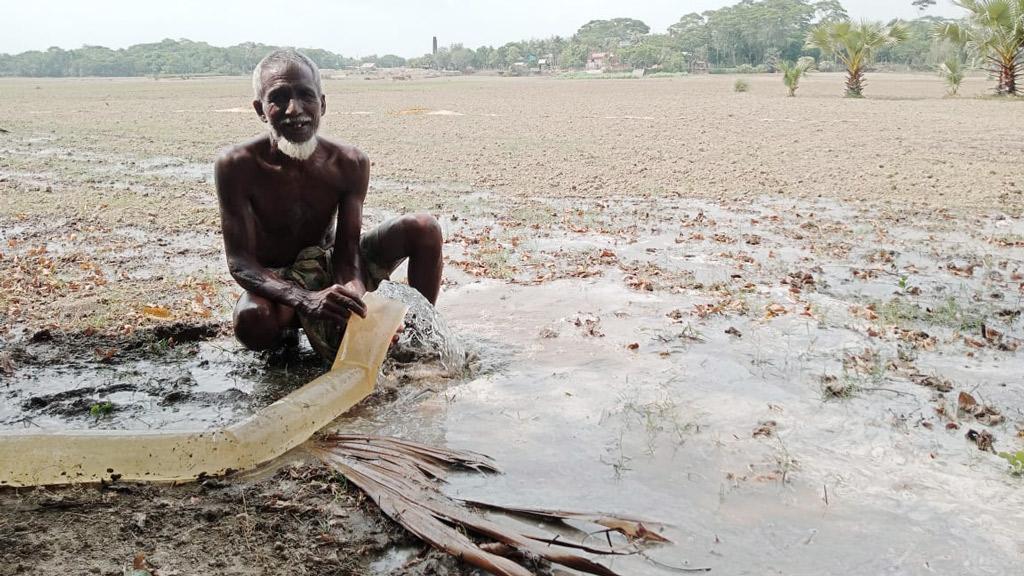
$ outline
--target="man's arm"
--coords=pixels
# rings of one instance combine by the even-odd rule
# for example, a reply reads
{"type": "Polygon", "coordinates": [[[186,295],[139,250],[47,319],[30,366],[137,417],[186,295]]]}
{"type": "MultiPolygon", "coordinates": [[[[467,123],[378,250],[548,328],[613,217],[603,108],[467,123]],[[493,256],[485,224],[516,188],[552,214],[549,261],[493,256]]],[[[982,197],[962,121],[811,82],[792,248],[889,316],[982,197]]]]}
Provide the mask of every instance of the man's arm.
{"type": "Polygon", "coordinates": [[[336,285],[319,292],[310,292],[290,282],[284,280],[261,264],[255,256],[256,221],[247,192],[247,183],[240,177],[241,169],[238,163],[247,161],[236,150],[222,156],[215,162],[215,180],[221,215],[222,229],[229,271],[238,284],[247,291],[313,316],[331,319],[343,324],[347,319],[351,310],[365,316],[365,306],[358,298],[353,299],[336,285]]]}
{"type": "Polygon", "coordinates": [[[298,287],[282,279],[258,262],[255,256],[255,219],[247,192],[237,176],[240,162],[244,162],[239,152],[233,151],[220,156],[215,164],[215,180],[220,209],[223,238],[229,271],[238,284],[247,291],[279,303],[294,307],[299,305],[298,287]]]}
{"type": "Polygon", "coordinates": [[[344,172],[345,176],[339,199],[339,206],[335,236],[333,263],[335,282],[350,289],[361,297],[366,291],[363,279],[362,266],[359,247],[362,221],[362,210],[368,188],[370,163],[368,157],[358,150],[354,150],[350,156],[344,159],[346,165],[344,172]]]}

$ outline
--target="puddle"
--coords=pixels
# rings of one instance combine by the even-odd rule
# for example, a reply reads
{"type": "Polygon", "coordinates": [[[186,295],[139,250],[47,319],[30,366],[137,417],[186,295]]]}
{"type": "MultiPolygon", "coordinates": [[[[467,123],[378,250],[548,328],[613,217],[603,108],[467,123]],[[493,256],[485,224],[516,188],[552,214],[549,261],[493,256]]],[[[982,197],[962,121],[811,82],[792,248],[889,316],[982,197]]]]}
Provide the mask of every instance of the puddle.
{"type": "Polygon", "coordinates": [[[394,112],[395,115],[404,116],[415,115],[438,116],[463,116],[466,114],[459,112],[445,109],[433,110],[427,108],[417,107],[404,109],[394,112]]]}
{"type": "MultiPolygon", "coordinates": [[[[962,430],[946,431],[932,409],[933,391],[895,378],[862,386],[893,387],[900,393],[864,392],[847,401],[826,401],[821,391],[821,375],[843,371],[837,356],[869,346],[859,334],[821,327],[815,319],[788,318],[767,322],[721,318],[691,326],[674,323],[666,314],[700,303],[698,299],[674,295],[642,295],[610,282],[565,280],[541,286],[509,289],[500,282],[448,294],[444,311],[461,330],[500,338],[518,351],[506,370],[447,388],[443,397],[430,398],[413,414],[403,413],[403,428],[415,430],[417,418],[435,426],[424,438],[493,455],[507,472],[500,477],[455,479],[450,489],[456,496],[510,504],[635,514],[670,524],[667,534],[677,544],[649,551],[656,560],[671,566],[706,567],[730,573],[846,573],[852,564],[865,573],[999,573],[1018,562],[1020,523],[1006,514],[1023,503],[1019,484],[995,456],[983,454],[964,440],[962,430]],[[593,336],[574,322],[580,313],[599,319],[601,336],[593,336]],[[768,436],[754,436],[761,422],[775,422],[768,436]],[[725,333],[732,327],[743,333],[741,338],[725,333]]],[[[1024,392],[1015,383],[1021,360],[1002,359],[984,363],[984,370],[950,370],[951,358],[918,363],[921,370],[942,374],[1005,408],[1024,406],[1024,392]]],[[[673,573],[639,558],[616,560],[611,566],[625,574],[673,573]]],[[[995,433],[1011,442],[1012,429],[995,433]]]]}
{"type": "Polygon", "coordinates": [[[532,238],[513,242],[521,227],[451,221],[456,240],[448,256],[479,264],[442,294],[440,309],[458,331],[498,345],[491,352],[506,359],[499,369],[354,421],[361,431],[393,434],[488,453],[506,469],[501,477],[457,477],[448,488],[456,496],[505,504],[635,514],[665,523],[673,545],[648,550],[653,561],[637,557],[614,560],[612,567],[626,574],[671,574],[670,566],[733,573],[875,573],[1001,574],[1020,564],[1020,522],[1010,513],[1024,504],[1019,480],[1008,474],[1005,462],[964,438],[968,429],[991,430],[999,450],[1020,450],[1024,416],[1023,359],[1015,348],[1024,336],[1021,320],[1024,254],[1014,242],[1023,222],[995,215],[966,224],[936,213],[894,214],[883,207],[852,207],[823,202],[770,201],[734,208],[696,201],[620,202],[609,216],[590,200],[550,201],[560,218],[532,238]],[[1007,418],[991,427],[955,410],[958,392],[969,391],[1007,418]],[[546,253],[567,277],[534,284],[530,264],[546,253]],[[497,246],[512,282],[481,278],[494,273],[493,253],[476,250],[480,243],[497,246]],[[573,278],[580,259],[600,274],[573,278]],[[827,391],[831,382],[844,382],[843,399],[827,391]],[[600,250],[614,253],[603,261],[587,256],[600,250]],[[983,326],[997,327],[998,336],[986,339],[983,326]],[[948,393],[934,387],[935,378],[950,385],[948,393]]]}
{"type": "Polygon", "coordinates": [[[164,156],[141,158],[85,150],[78,146],[66,147],[61,145],[61,141],[55,138],[43,141],[47,146],[33,146],[34,139],[28,138],[12,139],[10,147],[0,147],[0,154],[13,159],[41,162],[54,169],[60,168],[61,177],[12,172],[6,172],[5,176],[17,179],[30,186],[57,188],[68,186],[67,178],[73,177],[90,184],[102,184],[104,180],[116,189],[123,189],[151,193],[155,189],[135,182],[141,178],[193,182],[207,184],[213,184],[212,163],[198,163],[171,156],[164,156]]]}
{"type": "MultiPolygon", "coordinates": [[[[219,428],[239,421],[322,374],[327,367],[302,336],[274,353],[255,353],[244,349],[232,337],[220,336],[216,325],[166,325],[151,333],[121,338],[109,338],[41,333],[4,351],[15,369],[0,387],[0,429],[49,429],[90,428],[97,429],[186,431],[219,428]]],[[[403,333],[391,349],[378,387],[382,401],[398,396],[398,384],[415,381],[421,389],[442,388],[449,379],[467,377],[480,362],[469,365],[465,346],[420,294],[407,286],[386,282],[379,287],[380,294],[409,304],[403,333]]]]}
{"type": "MultiPolygon", "coordinates": [[[[140,430],[191,430],[215,428],[239,421],[296,387],[314,378],[322,372],[322,363],[304,341],[295,350],[270,358],[246,351],[230,338],[221,337],[177,344],[166,338],[114,341],[84,338],[72,343],[56,341],[25,345],[12,351],[17,369],[0,390],[0,428],[19,429],[37,428],[46,429],[79,428],[140,430]]],[[[210,333],[217,331],[211,328],[200,331],[210,333]]]]}
{"type": "Polygon", "coordinates": [[[196,163],[174,157],[164,156],[162,157],[152,157],[133,163],[145,175],[195,181],[213,184],[213,170],[212,163],[196,163]]]}

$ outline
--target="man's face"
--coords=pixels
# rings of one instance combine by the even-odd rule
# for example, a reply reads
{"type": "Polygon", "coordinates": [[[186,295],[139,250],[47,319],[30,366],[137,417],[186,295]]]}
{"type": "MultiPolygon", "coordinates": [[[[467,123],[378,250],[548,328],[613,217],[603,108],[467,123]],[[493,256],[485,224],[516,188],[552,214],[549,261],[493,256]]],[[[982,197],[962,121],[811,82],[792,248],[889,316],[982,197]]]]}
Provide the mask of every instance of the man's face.
{"type": "Polygon", "coordinates": [[[283,63],[264,68],[262,77],[263,87],[262,99],[253,101],[254,106],[261,119],[269,124],[275,135],[294,143],[305,143],[315,136],[318,130],[321,117],[326,107],[324,97],[317,89],[313,72],[303,65],[294,63],[283,63]]]}

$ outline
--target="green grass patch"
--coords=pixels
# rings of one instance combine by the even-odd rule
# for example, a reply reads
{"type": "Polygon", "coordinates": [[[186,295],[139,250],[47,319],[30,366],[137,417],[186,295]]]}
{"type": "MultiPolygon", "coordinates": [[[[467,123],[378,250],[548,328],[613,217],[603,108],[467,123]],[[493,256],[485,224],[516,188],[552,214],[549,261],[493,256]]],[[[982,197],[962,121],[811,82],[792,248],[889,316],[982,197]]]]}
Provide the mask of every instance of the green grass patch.
{"type": "Polygon", "coordinates": [[[1016,476],[1024,476],[1024,451],[1019,451],[1015,453],[999,452],[998,455],[1009,463],[1011,473],[1016,476]]]}
{"type": "Polygon", "coordinates": [[[971,332],[979,330],[988,315],[977,310],[967,308],[955,297],[951,296],[925,308],[901,296],[888,301],[875,301],[874,306],[879,318],[879,322],[884,325],[904,327],[916,323],[933,326],[940,326],[963,332],[971,332]]]}
{"type": "Polygon", "coordinates": [[[105,402],[100,402],[92,404],[90,408],[90,415],[97,420],[108,417],[114,412],[114,406],[111,402],[107,401],[105,402]]]}

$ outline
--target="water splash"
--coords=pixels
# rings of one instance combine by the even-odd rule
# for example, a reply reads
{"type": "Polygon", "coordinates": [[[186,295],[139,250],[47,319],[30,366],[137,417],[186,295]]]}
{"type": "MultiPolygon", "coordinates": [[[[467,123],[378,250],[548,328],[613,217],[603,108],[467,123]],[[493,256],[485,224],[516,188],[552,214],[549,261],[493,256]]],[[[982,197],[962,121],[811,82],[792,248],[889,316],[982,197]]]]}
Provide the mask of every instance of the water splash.
{"type": "Polygon", "coordinates": [[[463,377],[469,368],[469,356],[464,341],[456,335],[431,303],[416,290],[407,285],[384,281],[377,289],[378,294],[404,303],[410,308],[405,319],[405,328],[398,341],[393,347],[389,355],[392,360],[402,364],[438,363],[448,377],[463,377]]]}

